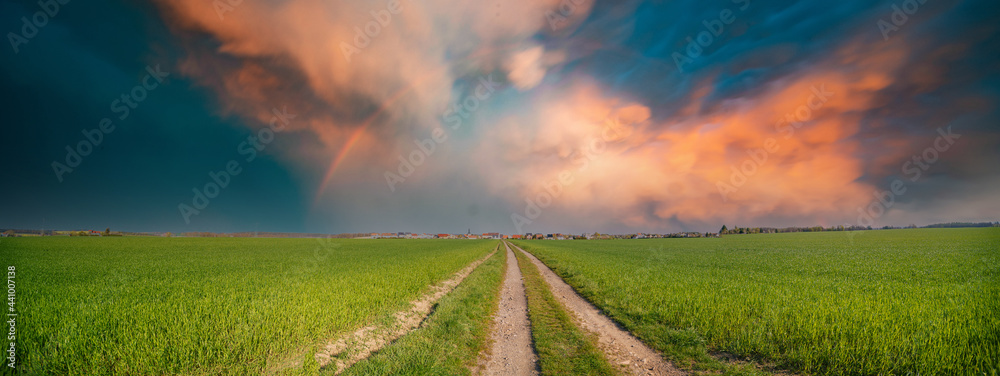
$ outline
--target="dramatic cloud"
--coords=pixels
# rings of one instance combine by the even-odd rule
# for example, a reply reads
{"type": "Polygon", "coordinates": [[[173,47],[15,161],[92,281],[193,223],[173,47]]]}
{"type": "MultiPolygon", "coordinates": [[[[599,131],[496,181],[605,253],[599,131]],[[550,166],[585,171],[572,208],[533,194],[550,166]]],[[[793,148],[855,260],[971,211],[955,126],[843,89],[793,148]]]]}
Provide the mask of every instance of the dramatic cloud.
{"type": "MultiPolygon", "coordinates": [[[[190,55],[181,63],[182,71],[215,90],[228,113],[264,120],[272,106],[286,105],[301,116],[296,126],[314,132],[324,144],[328,161],[316,161],[317,165],[331,163],[331,172],[348,151],[366,153],[363,159],[372,164],[389,164],[398,152],[395,137],[437,127],[456,94],[453,88],[465,79],[497,72],[499,76],[507,72],[516,86],[524,90],[540,83],[548,66],[558,63],[558,57],[530,40],[546,23],[545,13],[558,8],[558,1],[527,1],[490,5],[437,1],[416,3],[409,1],[364,2],[326,1],[244,2],[232,7],[219,8],[219,2],[191,1],[164,1],[159,4],[171,25],[184,39],[190,55]]],[[[585,16],[584,9],[577,9],[576,19],[585,16]]]]}
{"type": "Polygon", "coordinates": [[[751,97],[727,98],[707,108],[704,95],[692,102],[688,108],[664,123],[649,121],[650,109],[638,103],[604,95],[595,84],[577,84],[560,91],[546,92],[533,99],[538,114],[518,115],[497,124],[483,143],[484,155],[501,157],[487,162],[499,194],[514,186],[512,200],[583,213],[590,218],[609,217],[630,226],[647,227],[673,223],[716,223],[722,219],[754,224],[775,216],[786,218],[825,218],[836,223],[853,223],[853,209],[866,204],[873,186],[860,181],[867,162],[860,157],[857,135],[863,113],[879,106],[877,94],[891,84],[891,73],[900,67],[907,53],[899,48],[876,50],[849,44],[836,57],[768,83],[751,97]],[[571,176],[560,183],[559,175],[571,176]]]}
{"type": "MultiPolygon", "coordinates": [[[[487,210],[502,213],[508,230],[560,226],[573,228],[702,229],[720,224],[856,224],[859,213],[894,176],[903,175],[901,164],[933,143],[938,128],[961,127],[963,115],[992,116],[996,98],[986,91],[968,90],[978,75],[957,71],[954,64],[976,54],[976,48],[996,45],[996,27],[983,24],[947,38],[926,35],[928,29],[950,25],[946,12],[971,12],[966,8],[927,4],[889,34],[879,27],[879,20],[892,18],[892,8],[858,3],[836,5],[824,11],[816,6],[735,1],[716,7],[686,3],[670,5],[674,11],[700,9],[686,18],[662,9],[658,14],[678,21],[644,19],[648,4],[601,5],[585,1],[520,1],[496,3],[430,2],[297,1],[245,2],[226,9],[205,0],[159,1],[162,13],[186,50],[180,71],[216,93],[223,113],[258,123],[270,118],[270,108],[285,106],[299,115],[292,130],[313,135],[318,143],[284,151],[295,164],[316,177],[316,206],[319,213],[362,212],[373,205],[432,214],[460,189],[440,186],[457,179],[473,183],[462,188],[489,196],[487,210]],[[704,33],[716,34],[694,54],[686,49],[704,33]],[[502,87],[484,97],[481,82],[495,79],[502,87]],[[673,56],[679,51],[689,58],[682,64],[673,56]],[[932,97],[940,103],[920,105],[932,97]],[[719,10],[732,11],[730,21],[719,10]]],[[[967,138],[940,163],[947,166],[996,144],[967,138]]],[[[932,206],[940,218],[940,205],[916,205],[917,194],[899,198],[893,221],[932,206]]],[[[994,137],[977,122],[960,132],[994,137]]],[[[959,219],[986,219],[953,205],[959,219]]],[[[1000,203],[979,193],[984,206],[1000,209],[1000,203]]],[[[967,178],[983,176],[981,167],[966,172],[967,178]]],[[[995,78],[996,66],[980,73],[995,78]]],[[[365,221],[395,223],[371,217],[365,221]]]]}

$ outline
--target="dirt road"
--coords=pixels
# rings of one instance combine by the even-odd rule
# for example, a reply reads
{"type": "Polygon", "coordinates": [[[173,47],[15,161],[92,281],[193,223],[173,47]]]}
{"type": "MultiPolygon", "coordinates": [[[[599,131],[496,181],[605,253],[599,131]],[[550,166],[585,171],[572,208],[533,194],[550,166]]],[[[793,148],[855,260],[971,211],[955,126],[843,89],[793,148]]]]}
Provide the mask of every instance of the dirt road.
{"type": "Polygon", "coordinates": [[[527,304],[522,276],[513,252],[510,247],[505,244],[507,256],[507,268],[501,292],[498,310],[495,317],[494,326],[492,337],[493,342],[489,359],[482,374],[490,376],[525,375],[537,375],[537,357],[532,347],[531,328],[527,313],[527,304]]]}

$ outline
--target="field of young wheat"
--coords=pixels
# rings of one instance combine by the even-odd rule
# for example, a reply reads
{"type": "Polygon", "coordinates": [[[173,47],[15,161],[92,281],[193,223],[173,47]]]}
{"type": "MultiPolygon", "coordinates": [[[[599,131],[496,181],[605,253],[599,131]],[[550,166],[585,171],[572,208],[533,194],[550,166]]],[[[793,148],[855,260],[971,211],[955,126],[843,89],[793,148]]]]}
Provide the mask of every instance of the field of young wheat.
{"type": "Polygon", "coordinates": [[[931,229],[723,236],[719,239],[669,239],[598,241],[518,241],[595,304],[644,341],[680,364],[692,363],[695,369],[713,354],[716,359],[725,353],[798,372],[825,375],[997,375],[1000,358],[1000,228],[977,229],[931,229]]]}
{"type": "MultiPolygon", "coordinates": [[[[722,238],[515,242],[536,256],[603,312],[683,370],[716,374],[764,374],[787,371],[810,375],[998,375],[1000,355],[1000,228],[978,228],[742,235],[727,235],[722,238]]],[[[389,323],[415,299],[497,248],[497,241],[100,237],[3,238],[0,249],[5,264],[16,267],[17,357],[21,374],[62,375],[123,374],[247,375],[267,373],[275,369],[316,374],[310,355],[331,339],[369,325],[389,323]],[[275,366],[297,360],[302,364],[289,369],[275,366]]],[[[348,373],[424,374],[467,373],[487,344],[504,262],[502,256],[490,259],[443,299],[421,327],[363,362],[348,373]]],[[[560,304],[540,305],[548,287],[522,264],[534,337],[566,339],[577,330],[560,304]]],[[[534,344],[543,361],[552,359],[541,340],[534,344]]]]}
{"type": "Polygon", "coordinates": [[[429,287],[492,251],[497,241],[280,239],[234,238],[85,238],[51,237],[3,239],[0,248],[4,261],[17,267],[17,359],[22,374],[65,375],[129,374],[211,374],[240,375],[261,374],[270,364],[326,339],[373,322],[390,320],[392,313],[401,310],[429,287]]]}

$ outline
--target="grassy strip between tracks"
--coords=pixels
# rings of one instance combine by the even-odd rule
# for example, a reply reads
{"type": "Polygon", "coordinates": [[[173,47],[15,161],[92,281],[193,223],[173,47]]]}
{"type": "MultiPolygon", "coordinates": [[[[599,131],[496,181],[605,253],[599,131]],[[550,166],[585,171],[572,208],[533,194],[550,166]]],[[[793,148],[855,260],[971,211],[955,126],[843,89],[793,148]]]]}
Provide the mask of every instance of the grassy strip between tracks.
{"type": "Polygon", "coordinates": [[[615,371],[596,346],[596,339],[593,335],[583,332],[573,321],[570,315],[556,299],[534,264],[519,251],[515,250],[515,254],[523,276],[534,343],[539,360],[542,375],[616,375],[615,371]]]}

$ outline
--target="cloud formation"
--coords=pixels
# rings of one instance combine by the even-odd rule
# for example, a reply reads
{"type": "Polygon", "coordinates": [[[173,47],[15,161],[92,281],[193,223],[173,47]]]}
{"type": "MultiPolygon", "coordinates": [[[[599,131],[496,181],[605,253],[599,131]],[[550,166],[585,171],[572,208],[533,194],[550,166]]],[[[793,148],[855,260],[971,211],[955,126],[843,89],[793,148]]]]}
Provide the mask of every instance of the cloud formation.
{"type": "MultiPolygon", "coordinates": [[[[307,0],[239,3],[221,15],[210,1],[159,1],[158,7],[188,53],[180,63],[180,71],[216,93],[223,113],[258,122],[268,118],[271,107],[285,105],[301,116],[295,130],[314,135],[318,145],[287,151],[293,161],[319,177],[316,194],[341,211],[357,212],[376,201],[412,206],[412,210],[431,213],[453,188],[439,187],[456,176],[476,183],[464,188],[491,197],[489,211],[518,214],[547,193],[554,196],[534,225],[561,228],[703,229],[725,223],[773,225],[854,224],[858,213],[907,158],[933,140],[935,128],[961,124],[964,115],[995,116],[995,97],[969,87],[982,76],[996,78],[996,67],[974,74],[956,69],[956,64],[977,64],[978,48],[997,44],[996,27],[974,21],[957,35],[933,37],[928,32],[968,18],[947,13],[975,12],[980,2],[962,7],[928,4],[886,42],[877,25],[893,8],[852,1],[822,9],[817,5],[738,1],[715,8],[696,2],[656,5],[552,1],[468,3],[441,0],[368,2],[307,0]],[[495,73],[508,87],[461,118],[470,126],[447,130],[451,136],[406,185],[406,200],[389,197],[380,171],[392,170],[415,143],[445,124],[444,115],[474,91],[477,80],[495,73]],[[669,57],[705,29],[704,22],[727,6],[737,12],[688,67],[679,71],[669,57]],[[942,102],[922,107],[929,97],[942,102]],[[647,19],[643,14],[657,14],[664,19],[647,19]]],[[[979,119],[965,128],[995,141],[971,141],[941,162],[945,167],[996,144],[996,129],[984,130],[979,119]]],[[[939,218],[941,206],[913,204],[923,196],[910,195],[896,209],[896,219],[932,207],[939,218]]],[[[973,193],[987,207],[1000,209],[997,200],[973,193]]],[[[969,179],[984,176],[982,168],[964,172],[969,179]]]]}

